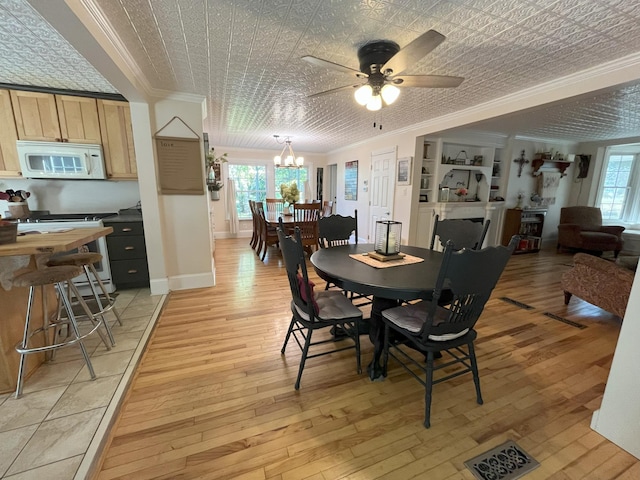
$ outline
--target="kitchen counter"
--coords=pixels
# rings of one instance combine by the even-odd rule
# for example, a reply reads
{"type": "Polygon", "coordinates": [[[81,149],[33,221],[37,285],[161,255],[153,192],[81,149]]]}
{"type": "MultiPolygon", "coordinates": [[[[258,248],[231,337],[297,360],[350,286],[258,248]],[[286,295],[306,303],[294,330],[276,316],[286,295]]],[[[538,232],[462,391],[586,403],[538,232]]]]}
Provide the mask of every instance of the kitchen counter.
{"type": "Polygon", "coordinates": [[[104,218],[103,220],[109,222],[141,222],[143,219],[141,210],[134,208],[128,209],[121,209],[116,215],[104,218]]]}
{"type": "Polygon", "coordinates": [[[90,228],[72,229],[66,232],[51,232],[47,233],[19,235],[15,243],[0,245],[0,256],[30,255],[46,253],[50,254],[64,252],[68,251],[114,232],[112,227],[98,227],[96,228],[90,228]]]}
{"type": "MultiPolygon", "coordinates": [[[[98,228],[78,228],[63,232],[20,235],[15,243],[0,245],[0,276],[6,280],[0,288],[0,304],[2,308],[2,316],[0,320],[0,394],[15,391],[19,360],[19,356],[14,347],[22,340],[29,289],[25,287],[10,287],[10,280],[14,275],[34,268],[50,254],[69,251],[109,234],[114,230],[110,227],[100,227],[98,228]],[[22,263],[18,259],[25,259],[22,263]]],[[[42,300],[38,291],[34,304],[33,329],[42,325],[42,300]]],[[[27,355],[27,378],[44,360],[44,354],[27,355]]],[[[55,289],[49,285],[45,290],[49,314],[55,316],[56,310],[55,289]]],[[[42,339],[42,335],[37,335],[32,338],[34,346],[42,339]]]]}

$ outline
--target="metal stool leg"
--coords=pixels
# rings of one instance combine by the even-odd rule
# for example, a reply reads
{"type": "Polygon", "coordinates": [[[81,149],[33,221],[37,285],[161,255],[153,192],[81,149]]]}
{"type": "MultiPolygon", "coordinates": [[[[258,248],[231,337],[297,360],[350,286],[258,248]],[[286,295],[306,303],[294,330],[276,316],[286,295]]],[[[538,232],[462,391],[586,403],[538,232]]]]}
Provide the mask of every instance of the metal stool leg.
{"type": "MultiPolygon", "coordinates": [[[[70,300],[65,290],[63,285],[59,285],[59,293],[67,311],[69,322],[72,329],[76,337],[86,364],[90,374],[91,379],[95,380],[96,376],[91,362],[83,341],[80,337],[81,337],[73,311],[70,300]]],[[[72,283],[70,279],[68,283],[72,283]]]]}
{"type": "Polygon", "coordinates": [[[97,281],[98,285],[109,305],[112,305],[111,309],[116,317],[118,322],[121,327],[123,324],[121,317],[114,304],[115,299],[111,297],[100,278],[93,264],[88,265],[88,266],[95,280],[97,281]]]}
{"type": "MultiPolygon", "coordinates": [[[[71,301],[74,297],[84,312],[84,316],[86,316],[93,326],[98,326],[97,332],[107,350],[111,350],[112,341],[107,339],[104,335],[99,326],[103,324],[103,321],[96,318],[97,315],[92,312],[82,296],[75,285],[72,281],[67,281],[67,289],[65,294],[71,305],[73,304],[71,301]]],[[[74,319],[77,327],[77,321],[74,314],[74,319]]],[[[109,335],[110,331],[108,331],[109,335]]]]}
{"type": "MultiPolygon", "coordinates": [[[[98,306],[99,310],[99,315],[104,326],[112,346],[116,346],[116,343],[106,317],[104,313],[104,307],[101,300],[100,296],[96,289],[94,284],[91,279],[90,273],[89,266],[85,265],[83,267],[87,279],[95,300],[98,306]]],[[[109,297],[106,297],[106,300],[109,301],[109,297]]],[[[93,265],[90,267],[93,268],[93,265]]]]}
{"type": "MultiPolygon", "coordinates": [[[[29,292],[25,324],[23,339],[21,346],[23,349],[27,347],[32,308],[35,294],[35,287],[31,285],[29,292]]],[[[24,376],[26,364],[26,354],[20,354],[20,360],[15,398],[20,398],[22,394],[24,380],[24,376]]]]}

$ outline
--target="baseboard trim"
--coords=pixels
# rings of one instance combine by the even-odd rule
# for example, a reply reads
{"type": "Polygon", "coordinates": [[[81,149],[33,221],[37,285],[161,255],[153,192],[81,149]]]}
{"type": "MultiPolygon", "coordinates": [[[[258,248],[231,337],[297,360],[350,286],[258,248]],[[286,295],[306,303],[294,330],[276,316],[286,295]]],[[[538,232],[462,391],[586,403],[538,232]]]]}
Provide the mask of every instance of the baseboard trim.
{"type": "Polygon", "coordinates": [[[206,273],[187,275],[181,275],[170,277],[169,276],[168,283],[169,288],[171,291],[211,287],[215,285],[215,278],[213,272],[206,272],[206,273]]]}
{"type": "Polygon", "coordinates": [[[152,295],[165,295],[169,293],[169,283],[167,278],[163,278],[159,279],[150,279],[150,289],[152,295]]]}

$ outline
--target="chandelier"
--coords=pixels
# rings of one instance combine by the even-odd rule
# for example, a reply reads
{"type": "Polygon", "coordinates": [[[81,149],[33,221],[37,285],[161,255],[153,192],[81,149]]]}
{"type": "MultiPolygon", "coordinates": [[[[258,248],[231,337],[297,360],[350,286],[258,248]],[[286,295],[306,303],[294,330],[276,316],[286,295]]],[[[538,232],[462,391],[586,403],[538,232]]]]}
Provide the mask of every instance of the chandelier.
{"type": "Polygon", "coordinates": [[[283,141],[279,141],[279,135],[274,135],[275,140],[279,144],[284,144],[280,155],[276,155],[274,158],[274,163],[275,167],[282,168],[299,168],[303,166],[304,161],[304,157],[296,157],[292,149],[290,137],[287,135],[283,141]]]}

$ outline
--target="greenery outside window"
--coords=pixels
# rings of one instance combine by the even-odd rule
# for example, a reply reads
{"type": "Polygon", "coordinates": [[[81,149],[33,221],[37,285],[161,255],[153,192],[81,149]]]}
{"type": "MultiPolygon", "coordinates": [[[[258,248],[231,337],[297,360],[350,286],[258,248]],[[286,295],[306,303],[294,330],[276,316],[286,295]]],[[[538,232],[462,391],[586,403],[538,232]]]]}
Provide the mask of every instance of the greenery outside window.
{"type": "Polygon", "coordinates": [[[267,196],[267,186],[266,165],[261,165],[233,164],[229,162],[229,178],[233,179],[235,183],[236,193],[236,207],[239,220],[251,220],[251,213],[249,209],[249,200],[263,202],[267,196]]]}
{"type": "Polygon", "coordinates": [[[631,145],[622,147],[613,147],[608,150],[605,156],[603,171],[599,186],[596,204],[601,210],[604,221],[616,221],[631,224],[640,223],[640,168],[638,160],[640,153],[640,145],[631,145]]]}
{"type": "Polygon", "coordinates": [[[303,167],[301,168],[275,168],[275,198],[281,198],[280,189],[280,184],[289,184],[293,181],[295,181],[299,190],[301,199],[310,200],[307,195],[304,189],[305,183],[308,179],[308,167],[303,167]]]}

